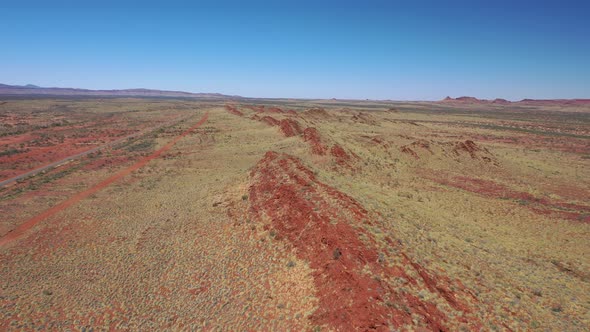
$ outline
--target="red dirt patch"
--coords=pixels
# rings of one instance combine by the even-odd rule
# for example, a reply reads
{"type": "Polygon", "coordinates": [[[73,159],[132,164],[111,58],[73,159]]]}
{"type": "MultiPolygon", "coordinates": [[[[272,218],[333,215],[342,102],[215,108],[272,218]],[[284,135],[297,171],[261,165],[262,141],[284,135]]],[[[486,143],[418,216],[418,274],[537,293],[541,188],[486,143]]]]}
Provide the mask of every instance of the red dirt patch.
{"type": "Polygon", "coordinates": [[[265,116],[261,118],[260,121],[269,124],[267,125],[275,126],[279,125],[280,121],[270,116],[265,116]]]}
{"type": "MultiPolygon", "coordinates": [[[[0,147],[8,152],[13,150],[13,153],[6,153],[6,155],[0,156],[0,179],[5,180],[32,170],[42,167],[58,160],[90,150],[103,144],[112,142],[118,140],[124,135],[130,135],[134,132],[131,130],[103,130],[95,132],[89,132],[86,137],[78,137],[74,135],[62,138],[62,141],[58,140],[48,139],[44,141],[39,138],[31,140],[23,144],[23,148],[8,146],[0,147]]],[[[42,135],[33,134],[27,136],[31,137],[42,136],[42,135]]]]}
{"type": "MultiPolygon", "coordinates": [[[[312,171],[303,165],[299,159],[285,154],[268,152],[251,173],[253,180],[249,190],[252,220],[271,223],[264,228],[277,231],[275,239],[285,239],[287,247],[292,246],[300,259],[307,260],[314,271],[313,276],[319,300],[319,307],[311,318],[315,325],[326,325],[336,330],[374,330],[385,331],[406,325],[427,327],[432,330],[449,330],[448,323],[462,323],[475,330],[480,324],[477,318],[471,316],[464,301],[464,294],[458,285],[454,285],[456,293],[450,291],[448,278],[441,278],[428,273],[419,265],[411,262],[407,256],[402,257],[403,265],[392,266],[385,264],[385,256],[378,254],[373,237],[361,228],[361,224],[372,224],[365,209],[351,197],[318,181],[312,171]],[[411,294],[407,290],[416,291],[428,289],[449,304],[451,311],[456,311],[454,315],[448,316],[435,305],[411,294]],[[406,269],[414,269],[423,280],[415,280],[406,273],[406,269]],[[395,287],[394,282],[400,278],[407,281],[403,287],[395,287]],[[358,235],[368,238],[368,244],[358,235]]],[[[391,239],[391,245],[396,245],[391,239]]]]}
{"type": "Polygon", "coordinates": [[[327,148],[322,142],[319,132],[316,128],[309,127],[304,130],[303,135],[303,139],[310,144],[313,154],[320,155],[326,155],[327,148]]]}
{"type": "Polygon", "coordinates": [[[361,112],[359,112],[359,113],[352,116],[351,118],[354,122],[361,123],[374,126],[378,125],[378,123],[372,115],[361,112]]]}
{"type": "Polygon", "coordinates": [[[407,154],[415,158],[415,159],[419,159],[419,157],[415,151],[408,146],[405,145],[405,146],[400,147],[400,151],[403,153],[407,154]]]}
{"type": "Polygon", "coordinates": [[[307,110],[302,113],[304,116],[317,119],[328,119],[331,117],[330,116],[327,111],[326,111],[322,108],[313,108],[308,110],[307,110]]]}
{"type": "Polygon", "coordinates": [[[252,105],[247,105],[249,106],[245,106],[245,107],[250,109],[258,113],[260,113],[264,112],[265,107],[262,105],[258,106],[252,105]]]}
{"type": "Polygon", "coordinates": [[[366,136],[362,136],[369,139],[374,144],[382,146],[383,148],[387,149],[390,147],[390,143],[389,143],[383,139],[384,138],[378,136],[374,137],[366,136]]]}
{"type": "Polygon", "coordinates": [[[478,157],[477,153],[480,152],[484,152],[488,154],[489,154],[489,152],[485,147],[481,147],[471,140],[467,140],[464,142],[460,142],[456,143],[454,149],[453,147],[453,152],[457,155],[459,155],[464,152],[468,152],[472,159],[477,159],[478,157]]]}
{"type": "Polygon", "coordinates": [[[442,175],[425,177],[440,184],[447,185],[487,197],[513,200],[539,214],[544,215],[549,215],[564,219],[576,221],[590,222],[590,207],[546,198],[539,198],[529,193],[513,190],[501,184],[488,180],[472,178],[464,176],[459,176],[449,177],[442,175]]]}
{"type": "Polygon", "coordinates": [[[420,159],[420,158],[416,150],[424,150],[429,151],[431,155],[435,153],[431,150],[430,142],[426,140],[420,139],[407,145],[405,145],[400,147],[400,151],[403,153],[409,154],[410,155],[416,159],[420,159]]]}
{"type": "Polygon", "coordinates": [[[244,114],[238,110],[236,106],[231,105],[227,105],[225,106],[229,113],[239,116],[243,116],[244,114]]]}
{"type": "Polygon", "coordinates": [[[284,119],[280,121],[279,126],[281,130],[286,137],[290,137],[299,135],[303,132],[298,122],[292,119],[284,119]]]}
{"type": "Polygon", "coordinates": [[[433,153],[433,151],[431,149],[430,144],[431,143],[426,140],[421,139],[411,143],[411,146],[429,151],[432,155],[433,153]]]}
{"type": "Polygon", "coordinates": [[[0,238],[0,246],[5,245],[21,237],[27,231],[40,222],[73,205],[108,186],[112,183],[119,180],[145,165],[150,161],[158,157],[163,153],[167,151],[174,146],[177,142],[207,121],[208,113],[206,113],[195,125],[188,129],[161,148],[127,168],[115,174],[95,185],[83,191],[78,193],[64,201],[58,204],[38,215],[32,218],[20,225],[11,232],[0,238]]]}
{"type": "Polygon", "coordinates": [[[330,150],[330,154],[334,157],[337,164],[345,167],[352,168],[351,161],[352,163],[353,157],[357,157],[358,158],[356,155],[351,152],[350,154],[345,151],[340,145],[336,144],[335,143],[330,150]]]}
{"type": "Polygon", "coordinates": [[[271,113],[281,114],[285,112],[280,108],[276,107],[269,107],[271,108],[267,108],[266,112],[271,113]]]}

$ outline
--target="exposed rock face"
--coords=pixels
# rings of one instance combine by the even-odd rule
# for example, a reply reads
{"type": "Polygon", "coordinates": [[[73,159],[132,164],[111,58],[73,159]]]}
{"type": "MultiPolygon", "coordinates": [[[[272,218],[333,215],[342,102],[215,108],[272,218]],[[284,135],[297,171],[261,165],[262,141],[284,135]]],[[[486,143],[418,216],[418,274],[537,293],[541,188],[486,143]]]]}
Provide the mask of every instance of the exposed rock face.
{"type": "Polygon", "coordinates": [[[351,197],[319,181],[311,170],[296,157],[269,151],[251,172],[251,183],[249,194],[251,204],[250,211],[253,220],[263,223],[264,227],[277,232],[275,237],[294,249],[300,259],[307,260],[314,271],[313,276],[320,305],[311,317],[314,325],[326,325],[335,330],[373,330],[384,331],[405,326],[422,327],[437,331],[446,331],[459,324],[474,330],[481,328],[481,322],[473,313],[468,303],[474,299],[464,287],[444,276],[436,275],[411,260],[401,249],[400,244],[388,238],[389,245],[400,249],[397,264],[385,264],[386,257],[379,254],[372,235],[359,226],[363,224],[372,225],[370,214],[361,204],[351,197]],[[434,302],[412,295],[426,292],[446,303],[453,312],[453,316],[443,313],[434,302]],[[399,288],[393,280],[404,280],[404,286],[399,288]]]}

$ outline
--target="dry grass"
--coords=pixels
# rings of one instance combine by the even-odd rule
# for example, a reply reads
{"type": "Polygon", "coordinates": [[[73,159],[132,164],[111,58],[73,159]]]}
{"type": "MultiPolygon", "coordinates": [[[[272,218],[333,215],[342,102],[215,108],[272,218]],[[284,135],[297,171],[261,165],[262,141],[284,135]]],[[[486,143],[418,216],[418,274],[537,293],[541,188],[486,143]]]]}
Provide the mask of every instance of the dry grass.
{"type": "MultiPolygon", "coordinates": [[[[124,179],[39,224],[19,240],[0,249],[0,330],[89,328],[147,330],[217,328],[233,330],[330,330],[330,326],[311,326],[310,319],[320,303],[309,262],[299,259],[291,244],[258,220],[250,220],[248,191],[251,170],[267,151],[283,152],[301,159],[321,181],[358,200],[372,217],[372,224],[351,225],[370,234],[384,256],[379,259],[398,265],[401,261],[386,239],[398,242],[411,260],[436,275],[459,281],[475,298],[469,302],[472,317],[482,321],[484,330],[537,330],[585,331],[590,325],[590,252],[587,241],[590,236],[590,190],[590,124],[587,110],[542,109],[535,113],[498,107],[473,110],[421,103],[272,102],[281,109],[297,109],[297,114],[260,112],[276,119],[295,119],[303,129],[314,126],[327,146],[339,145],[352,157],[349,166],[340,165],[332,154],[316,155],[301,136],[285,137],[278,128],[250,118],[258,112],[243,105],[237,105],[243,116],[231,114],[221,105],[205,105],[190,101],[117,99],[68,101],[36,100],[9,101],[0,111],[26,114],[30,126],[67,109],[77,121],[92,119],[99,129],[106,113],[144,128],[173,115],[192,113],[192,119],[98,155],[94,155],[68,165],[69,172],[53,176],[64,169],[57,169],[0,191],[1,235],[20,223],[123,168],[150,151],[160,148],[197,121],[206,109],[210,119],[194,133],[180,140],[170,151],[124,179]],[[301,112],[313,106],[326,107],[327,118],[301,112]],[[472,139],[479,150],[472,152],[457,149],[458,144],[472,139]],[[416,156],[401,151],[404,146],[410,147],[416,156]],[[491,189],[502,188],[500,195],[491,189]]],[[[436,292],[409,287],[407,291],[434,304],[447,315],[454,314],[436,292]]],[[[26,133],[9,131],[2,139],[26,133]]],[[[408,270],[411,277],[419,279],[418,273],[408,270]]],[[[25,132],[41,129],[22,127],[25,132]]]]}

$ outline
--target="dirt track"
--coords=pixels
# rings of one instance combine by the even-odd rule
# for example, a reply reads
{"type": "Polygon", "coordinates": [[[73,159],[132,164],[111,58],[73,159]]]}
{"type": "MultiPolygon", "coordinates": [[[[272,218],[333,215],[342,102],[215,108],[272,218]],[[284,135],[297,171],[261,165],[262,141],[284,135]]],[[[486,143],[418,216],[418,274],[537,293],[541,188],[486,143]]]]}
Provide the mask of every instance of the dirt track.
{"type": "Polygon", "coordinates": [[[142,136],[148,133],[153,132],[164,127],[175,125],[184,120],[188,120],[188,117],[182,117],[182,118],[171,121],[148,129],[143,131],[132,134],[100,146],[63,158],[59,160],[34,169],[25,173],[0,181],[0,187],[4,186],[22,179],[32,176],[59,166],[67,162],[78,159],[82,157],[101,150],[118,145],[130,139],[142,136]]]}
{"type": "MultiPolygon", "coordinates": [[[[53,215],[63,210],[102,189],[114,182],[128,175],[134,171],[144,166],[150,161],[158,157],[172,147],[181,139],[206,122],[208,117],[208,113],[206,113],[195,125],[188,129],[161,148],[157,150],[150,155],[143,158],[127,168],[117,173],[97,184],[77,194],[23,223],[0,239],[0,246],[5,245],[17,239],[28,230],[40,222],[53,215]]],[[[90,151],[79,155],[87,154],[93,151],[90,151]]],[[[45,167],[52,167],[51,164],[45,167]]]]}

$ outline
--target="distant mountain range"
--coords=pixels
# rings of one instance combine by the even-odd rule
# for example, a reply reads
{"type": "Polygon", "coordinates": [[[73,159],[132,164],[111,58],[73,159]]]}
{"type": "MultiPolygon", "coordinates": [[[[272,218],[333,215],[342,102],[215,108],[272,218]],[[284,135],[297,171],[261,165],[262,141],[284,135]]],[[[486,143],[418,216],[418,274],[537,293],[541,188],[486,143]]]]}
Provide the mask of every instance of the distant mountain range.
{"type": "Polygon", "coordinates": [[[444,98],[440,103],[459,104],[467,104],[508,105],[512,104],[521,105],[552,106],[563,106],[590,105],[590,99],[524,99],[520,101],[513,102],[503,99],[498,98],[493,100],[479,99],[474,97],[463,96],[463,97],[454,98],[448,97],[444,98]]]}
{"type": "MultiPolygon", "coordinates": [[[[234,100],[243,99],[250,99],[245,97],[215,93],[193,93],[189,92],[146,89],[139,88],[135,89],[109,90],[96,90],[72,88],[42,87],[32,84],[28,84],[23,86],[15,85],[0,84],[0,96],[85,96],[108,97],[172,97],[219,100],[220,99],[234,100]]],[[[520,101],[514,102],[499,98],[492,100],[479,99],[474,97],[463,96],[456,98],[447,97],[440,101],[440,103],[456,104],[462,104],[511,105],[509,104],[522,105],[551,106],[563,106],[590,105],[590,99],[548,99],[544,100],[532,99],[524,99],[520,101]]]]}
{"type": "Polygon", "coordinates": [[[23,96],[27,95],[68,96],[86,96],[109,97],[179,97],[205,99],[240,99],[241,97],[237,96],[233,96],[216,93],[194,93],[178,91],[171,91],[147,89],[134,89],[112,90],[95,90],[71,88],[41,87],[35,85],[29,84],[23,86],[0,84],[0,95],[14,95],[23,96]]]}

